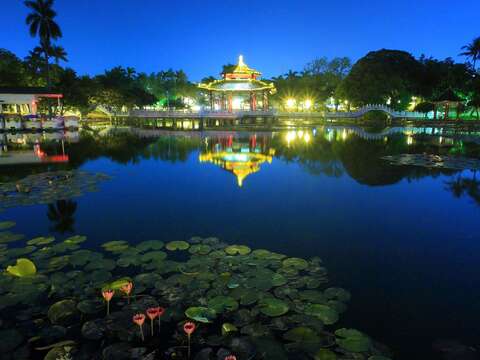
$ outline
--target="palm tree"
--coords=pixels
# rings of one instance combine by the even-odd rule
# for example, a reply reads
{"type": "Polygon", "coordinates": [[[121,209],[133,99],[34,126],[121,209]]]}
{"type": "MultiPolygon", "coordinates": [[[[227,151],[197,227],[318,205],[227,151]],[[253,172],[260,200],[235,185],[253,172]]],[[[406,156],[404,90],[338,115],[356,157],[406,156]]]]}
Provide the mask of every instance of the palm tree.
{"type": "Polygon", "coordinates": [[[28,0],[23,3],[32,11],[26,18],[26,24],[29,25],[29,31],[31,36],[34,37],[38,36],[40,40],[40,44],[43,49],[43,51],[45,58],[45,65],[47,85],[50,89],[49,60],[50,55],[48,50],[51,46],[51,41],[60,38],[62,34],[60,27],[55,21],[56,13],[53,9],[54,0],[28,0]]]}
{"type": "Polygon", "coordinates": [[[469,105],[472,109],[470,115],[472,115],[475,110],[477,119],[478,120],[480,120],[479,110],[480,108],[480,94],[476,93],[468,103],[468,107],[469,105]]]}
{"type": "Polygon", "coordinates": [[[476,69],[476,61],[480,59],[480,37],[476,37],[471,43],[467,45],[462,47],[462,50],[466,50],[464,52],[459,55],[464,56],[465,56],[471,59],[473,63],[473,67],[475,71],[476,69]]]}
{"type": "Polygon", "coordinates": [[[61,46],[53,45],[48,49],[49,53],[49,56],[53,58],[54,58],[56,64],[58,65],[60,61],[68,62],[66,50],[61,46]]]}

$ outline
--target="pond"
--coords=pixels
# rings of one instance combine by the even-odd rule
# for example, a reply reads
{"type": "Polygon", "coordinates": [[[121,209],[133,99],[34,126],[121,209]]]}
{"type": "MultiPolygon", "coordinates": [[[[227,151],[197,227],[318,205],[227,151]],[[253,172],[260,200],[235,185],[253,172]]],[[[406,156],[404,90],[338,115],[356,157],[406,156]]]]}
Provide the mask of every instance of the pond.
{"type": "Polygon", "coordinates": [[[471,355],[480,319],[480,232],[480,178],[476,172],[480,155],[480,132],[443,128],[391,128],[379,130],[334,125],[265,131],[261,129],[194,131],[175,131],[132,128],[85,129],[73,134],[3,134],[0,143],[1,221],[14,221],[16,225],[0,222],[0,266],[14,266],[18,257],[32,260],[38,270],[34,278],[3,274],[0,284],[0,333],[11,342],[0,349],[11,352],[6,358],[42,359],[50,350],[52,358],[73,347],[73,358],[108,358],[127,351],[145,354],[158,350],[151,358],[187,357],[187,337],[182,328],[185,320],[193,320],[197,327],[192,336],[191,358],[208,359],[207,349],[217,354],[235,354],[238,358],[345,359],[433,359],[471,355]],[[150,319],[142,328],[146,339],[143,343],[130,315],[150,307],[166,307],[161,341],[150,335],[150,319]],[[106,317],[101,290],[117,290],[106,317]],[[133,282],[135,298],[120,297],[120,286],[133,282]],[[68,339],[71,343],[49,346],[68,339]]]}

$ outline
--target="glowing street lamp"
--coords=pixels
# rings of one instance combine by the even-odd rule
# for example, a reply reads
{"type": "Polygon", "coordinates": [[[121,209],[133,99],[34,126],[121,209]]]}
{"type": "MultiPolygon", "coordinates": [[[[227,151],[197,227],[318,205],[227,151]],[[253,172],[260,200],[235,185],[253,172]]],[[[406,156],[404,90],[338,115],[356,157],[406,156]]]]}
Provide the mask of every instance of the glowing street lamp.
{"type": "Polygon", "coordinates": [[[312,100],[308,99],[306,99],[304,103],[304,107],[307,111],[308,110],[312,107],[312,100]]]}
{"type": "Polygon", "coordinates": [[[286,106],[288,109],[292,109],[294,108],[296,104],[296,100],[293,98],[288,98],[286,101],[286,106]]]}

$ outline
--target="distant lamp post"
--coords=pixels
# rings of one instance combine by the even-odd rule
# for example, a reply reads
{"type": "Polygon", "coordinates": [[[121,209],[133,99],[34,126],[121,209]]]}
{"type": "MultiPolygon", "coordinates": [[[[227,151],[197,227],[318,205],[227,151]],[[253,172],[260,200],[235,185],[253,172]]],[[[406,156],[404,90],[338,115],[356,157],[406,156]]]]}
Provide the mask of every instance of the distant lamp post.
{"type": "Polygon", "coordinates": [[[288,98],[286,101],[286,108],[290,110],[292,110],[296,105],[296,100],[293,98],[288,98]]]}
{"type": "Polygon", "coordinates": [[[304,102],[304,109],[306,110],[310,110],[313,104],[312,101],[313,100],[307,99],[304,102]]]}

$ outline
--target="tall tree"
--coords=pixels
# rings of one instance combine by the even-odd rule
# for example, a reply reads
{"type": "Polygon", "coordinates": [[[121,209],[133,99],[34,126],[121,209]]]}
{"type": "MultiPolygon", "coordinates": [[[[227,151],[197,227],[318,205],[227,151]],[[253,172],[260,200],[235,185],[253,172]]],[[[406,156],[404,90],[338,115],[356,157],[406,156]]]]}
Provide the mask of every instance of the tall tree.
{"type": "Polygon", "coordinates": [[[387,104],[396,109],[404,109],[410,104],[412,96],[418,94],[418,79],[422,70],[421,64],[410,54],[403,51],[382,49],[378,51],[373,51],[369,53],[354,64],[350,72],[341,84],[342,92],[350,102],[357,106],[361,106],[367,104],[387,104]]]}
{"type": "Polygon", "coordinates": [[[460,54],[461,55],[471,59],[472,61],[473,67],[475,71],[476,69],[476,63],[480,58],[480,37],[476,37],[471,43],[466,45],[461,48],[465,51],[460,54]]]}
{"type": "Polygon", "coordinates": [[[34,37],[39,36],[40,44],[44,51],[45,61],[45,66],[47,86],[50,88],[49,59],[50,55],[48,50],[51,46],[52,41],[62,37],[62,33],[60,28],[54,19],[57,15],[53,8],[54,0],[28,0],[23,3],[32,11],[26,18],[26,23],[29,27],[30,36],[34,37]]]}

